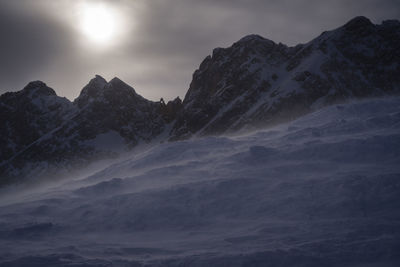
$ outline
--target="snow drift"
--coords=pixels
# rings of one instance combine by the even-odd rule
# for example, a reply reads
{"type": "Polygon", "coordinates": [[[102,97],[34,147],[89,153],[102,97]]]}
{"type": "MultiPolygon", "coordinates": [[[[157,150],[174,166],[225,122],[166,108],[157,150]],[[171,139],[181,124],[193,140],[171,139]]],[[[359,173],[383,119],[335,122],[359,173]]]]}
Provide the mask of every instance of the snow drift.
{"type": "Polygon", "coordinates": [[[209,137],[162,144],[140,152],[134,150],[131,156],[86,177],[39,189],[32,189],[19,195],[3,192],[0,199],[0,266],[399,266],[400,256],[400,97],[369,100],[327,107],[289,123],[265,130],[233,136],[209,137]]]}

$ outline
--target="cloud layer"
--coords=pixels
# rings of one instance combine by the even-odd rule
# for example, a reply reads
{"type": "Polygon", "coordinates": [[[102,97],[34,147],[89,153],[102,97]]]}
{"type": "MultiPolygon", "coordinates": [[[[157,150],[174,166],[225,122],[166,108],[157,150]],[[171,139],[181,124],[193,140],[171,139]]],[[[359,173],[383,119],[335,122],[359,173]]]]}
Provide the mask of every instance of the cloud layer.
{"type": "Polygon", "coordinates": [[[101,0],[60,1],[44,0],[26,0],[14,1],[0,0],[0,34],[1,38],[0,61],[0,92],[19,90],[31,80],[42,80],[55,89],[59,95],[73,99],[78,96],[81,89],[95,73],[110,79],[117,76],[133,86],[137,92],[150,99],[157,100],[161,97],[169,99],[179,96],[183,97],[189,86],[192,74],[204,58],[216,47],[226,47],[247,34],[256,33],[272,40],[290,45],[308,41],[322,32],[342,25],[354,16],[363,15],[369,17],[374,23],[379,23],[384,19],[400,19],[399,0],[365,0],[361,1],[338,0],[334,1],[308,0],[289,1],[285,0],[141,0],[134,1],[122,0],[113,1],[101,0]],[[124,37],[119,37],[118,44],[106,50],[97,50],[86,43],[82,36],[77,30],[75,12],[77,2],[103,2],[119,10],[123,21],[124,37]]]}

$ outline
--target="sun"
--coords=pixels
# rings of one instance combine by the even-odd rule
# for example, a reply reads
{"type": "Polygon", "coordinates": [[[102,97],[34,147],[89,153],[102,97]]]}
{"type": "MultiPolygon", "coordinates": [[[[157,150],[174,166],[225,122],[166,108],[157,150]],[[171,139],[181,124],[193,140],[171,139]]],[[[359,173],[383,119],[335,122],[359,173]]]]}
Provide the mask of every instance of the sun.
{"type": "Polygon", "coordinates": [[[81,6],[80,27],[82,33],[86,37],[92,42],[96,44],[103,45],[110,44],[115,36],[117,31],[118,18],[113,10],[109,7],[104,4],[100,3],[86,3],[85,5],[81,6]]]}

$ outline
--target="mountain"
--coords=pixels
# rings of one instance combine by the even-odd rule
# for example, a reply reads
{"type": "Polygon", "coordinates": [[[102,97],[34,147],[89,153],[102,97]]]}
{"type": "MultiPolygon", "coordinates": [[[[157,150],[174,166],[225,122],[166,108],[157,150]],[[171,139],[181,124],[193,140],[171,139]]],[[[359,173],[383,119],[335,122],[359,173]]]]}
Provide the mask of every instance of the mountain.
{"type": "Polygon", "coordinates": [[[178,139],[187,136],[217,134],[230,132],[243,128],[265,126],[292,119],[309,112],[315,108],[353,98],[380,96],[400,93],[400,21],[385,21],[380,25],[374,25],[366,17],[356,17],[340,28],[326,32],[308,43],[291,47],[271,41],[257,35],[246,36],[228,48],[218,48],[200,64],[199,69],[195,71],[190,87],[183,101],[183,109],[173,127],[172,136],[178,139]]]}
{"type": "Polygon", "coordinates": [[[54,91],[41,82],[33,82],[20,92],[2,95],[2,107],[14,106],[18,108],[12,111],[2,110],[0,114],[8,119],[8,124],[23,122],[21,129],[18,123],[13,130],[5,130],[4,143],[10,145],[7,141],[7,134],[19,133],[23,135],[29,133],[28,139],[24,136],[13,136],[17,145],[12,146],[15,150],[12,157],[4,158],[4,163],[0,167],[4,181],[21,178],[27,175],[32,176],[44,175],[43,170],[49,175],[65,168],[72,170],[86,165],[95,160],[114,158],[124,151],[135,146],[140,142],[149,142],[164,130],[166,123],[163,118],[162,105],[145,99],[136,93],[134,89],[117,78],[113,78],[109,83],[100,76],[95,76],[82,90],[78,98],[72,103],[64,98],[57,97],[54,91]],[[40,109],[36,112],[30,112],[30,106],[36,103],[40,103],[40,109]],[[24,120],[18,120],[21,116],[24,120]],[[27,91],[32,91],[28,95],[27,91]]]}
{"type": "Polygon", "coordinates": [[[2,127],[0,129],[0,171],[1,175],[0,184],[7,183],[9,178],[15,176],[11,169],[4,171],[6,164],[11,161],[21,153],[27,149],[37,140],[49,132],[63,124],[75,110],[74,106],[68,99],[56,96],[55,91],[42,82],[36,81],[30,83],[22,90],[18,92],[9,92],[0,96],[0,119],[2,127]]]}
{"type": "Polygon", "coordinates": [[[12,92],[6,93],[0,96],[0,119],[2,123],[0,130],[0,162],[4,161],[10,158],[14,154],[32,143],[44,134],[60,125],[65,119],[67,114],[74,110],[73,105],[66,99],[57,96],[54,90],[39,81],[29,83],[23,90],[16,92],[12,92]]]}
{"type": "Polygon", "coordinates": [[[25,179],[45,176],[50,177],[60,176],[60,171],[68,172],[79,169],[99,160],[116,158],[140,144],[179,140],[199,136],[227,134],[251,130],[291,120],[325,106],[353,99],[400,94],[400,22],[395,20],[385,21],[376,26],[364,17],[356,17],[340,28],[323,33],[308,43],[291,47],[271,41],[257,35],[246,36],[228,48],[218,48],[200,64],[199,69],[194,72],[190,87],[182,101],[178,98],[167,103],[150,101],[137,94],[134,89],[116,77],[108,82],[100,76],[93,78],[73,102],[57,96],[54,90],[39,81],[30,83],[22,91],[4,94],[0,98],[0,116],[3,126],[0,131],[0,185],[25,179]]]}
{"type": "Polygon", "coordinates": [[[24,191],[2,190],[0,196],[0,267],[65,266],[84,266],[88,267],[109,266],[145,266],[149,267],[174,266],[217,266],[250,267],[278,266],[293,267],[341,266],[386,267],[400,266],[400,96],[357,101],[326,107],[288,123],[234,137],[207,137],[176,142],[167,142],[142,151],[135,151],[127,157],[79,179],[75,177],[51,185],[24,191]]]}

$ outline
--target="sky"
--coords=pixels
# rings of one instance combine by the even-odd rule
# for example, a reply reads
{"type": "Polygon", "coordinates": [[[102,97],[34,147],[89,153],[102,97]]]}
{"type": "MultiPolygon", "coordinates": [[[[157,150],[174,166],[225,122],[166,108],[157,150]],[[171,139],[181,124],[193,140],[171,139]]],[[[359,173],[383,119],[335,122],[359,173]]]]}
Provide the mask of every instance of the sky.
{"type": "Polygon", "coordinates": [[[250,34],[258,34],[276,42],[281,42],[290,46],[307,42],[316,37],[323,31],[339,27],[355,16],[364,15],[377,24],[386,19],[400,19],[400,0],[338,0],[332,1],[316,0],[119,0],[0,0],[0,93],[21,90],[29,81],[42,80],[60,95],[72,100],[76,98],[81,90],[96,73],[109,80],[118,77],[135,88],[136,92],[151,100],[158,100],[162,97],[168,101],[178,96],[183,98],[189,86],[193,73],[204,59],[215,47],[227,47],[244,36],[250,34]]]}

